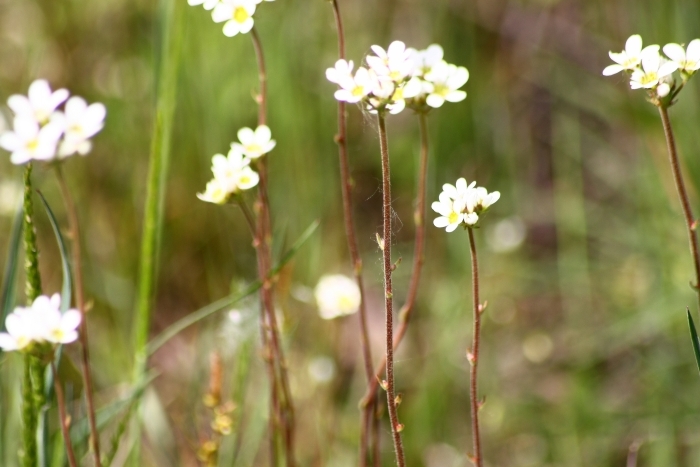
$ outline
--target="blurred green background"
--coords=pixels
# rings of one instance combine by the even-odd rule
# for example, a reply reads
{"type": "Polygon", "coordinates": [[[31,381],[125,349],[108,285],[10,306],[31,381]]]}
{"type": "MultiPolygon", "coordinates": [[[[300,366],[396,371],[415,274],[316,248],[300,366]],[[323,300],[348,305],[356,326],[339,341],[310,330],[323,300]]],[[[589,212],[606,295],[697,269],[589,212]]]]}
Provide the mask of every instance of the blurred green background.
{"type": "MultiPolygon", "coordinates": [[[[666,156],[660,120],[641,92],[630,92],[624,76],[602,77],[608,50],[621,50],[628,35],[639,33],[647,43],[687,42],[700,35],[700,4],[695,0],[471,0],[341,0],[349,58],[359,62],[373,44],[386,45],[397,38],[416,48],[441,43],[447,61],[469,68],[468,100],[438,109],[429,116],[430,143],[429,202],[437,198],[441,185],[462,176],[503,194],[477,233],[484,299],[488,299],[480,369],[486,465],[506,467],[625,466],[629,446],[640,446],[638,466],[696,466],[700,464],[700,383],[687,332],[685,306],[695,307],[686,235],[666,156]]],[[[132,363],[131,331],[154,102],[159,12],[157,2],[140,0],[0,0],[0,103],[40,77],[108,107],[107,123],[88,157],[68,160],[65,171],[81,211],[88,295],[94,303],[90,318],[92,362],[100,406],[128,392],[132,363]]],[[[322,225],[281,276],[277,288],[299,425],[298,454],[303,466],[356,466],[359,414],[357,403],[364,390],[356,315],[329,322],[319,319],[311,291],[321,274],[351,272],[343,228],[336,145],[336,103],[323,71],[336,60],[336,39],[331,7],[327,1],[280,0],[260,5],[254,17],[267,55],[269,78],[269,123],[278,147],[268,156],[276,253],[284,251],[315,218],[322,225]]],[[[254,249],[239,211],[204,203],[195,198],[210,177],[210,156],[226,150],[241,126],[255,126],[257,77],[250,37],[226,38],[207,12],[183,1],[183,42],[154,331],[256,279],[254,249]]],[[[429,225],[425,268],[414,319],[396,360],[396,386],[404,395],[400,413],[409,466],[454,467],[469,465],[465,454],[470,450],[467,347],[471,340],[469,253],[466,232],[445,233],[429,225]]],[[[227,397],[238,402],[235,434],[226,439],[220,465],[265,465],[266,379],[258,351],[257,302],[255,298],[237,305],[238,314],[221,313],[170,341],[150,362],[159,375],[146,394],[144,466],[197,466],[195,451],[208,430],[208,415],[200,401],[207,389],[209,352],[218,351],[224,357],[227,397]]],[[[373,238],[381,225],[380,164],[375,124],[351,105],[348,129],[359,239],[364,260],[375,360],[382,354],[383,324],[380,253],[373,238]]],[[[418,144],[418,120],[409,111],[388,120],[395,216],[394,254],[404,258],[395,275],[395,297],[401,306],[409,277],[413,248],[413,205],[418,144]]],[[[698,213],[700,85],[692,80],[671,112],[691,194],[698,213]]],[[[0,356],[2,466],[16,466],[20,358],[15,355],[0,356]]],[[[0,158],[0,245],[8,242],[22,171],[0,158]]],[[[38,227],[45,294],[60,290],[60,260],[47,217],[39,214],[38,227]]],[[[38,167],[34,178],[65,225],[65,216],[51,171],[38,167]]],[[[387,420],[382,421],[384,466],[393,464],[387,420]]]]}

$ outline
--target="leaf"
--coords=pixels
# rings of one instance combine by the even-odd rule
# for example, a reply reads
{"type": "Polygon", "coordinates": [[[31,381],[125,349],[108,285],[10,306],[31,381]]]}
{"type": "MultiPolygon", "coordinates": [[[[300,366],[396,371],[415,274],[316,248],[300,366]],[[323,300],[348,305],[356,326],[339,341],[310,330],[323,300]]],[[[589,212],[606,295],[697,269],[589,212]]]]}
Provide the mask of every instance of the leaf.
{"type": "Polygon", "coordinates": [[[54,214],[45,198],[41,192],[38,189],[37,192],[47,213],[51,225],[55,235],[61,257],[63,280],[61,295],[61,311],[64,312],[69,308],[72,296],[72,277],[69,260],[68,251],[56,219],[54,214]]]}
{"type": "Polygon", "coordinates": [[[687,309],[687,315],[688,321],[694,353],[699,372],[700,372],[700,341],[698,340],[698,336],[697,331],[695,326],[689,309],[687,309]]]}
{"type": "Polygon", "coordinates": [[[0,325],[0,330],[4,330],[4,325],[5,319],[14,306],[15,298],[15,289],[18,267],[18,259],[22,235],[23,225],[23,206],[20,204],[15,216],[8,249],[7,260],[5,267],[5,271],[0,298],[0,316],[1,320],[0,325]]]}
{"type": "MultiPolygon", "coordinates": [[[[215,313],[244,299],[259,290],[262,285],[261,281],[257,280],[251,284],[239,294],[226,297],[210,304],[188,315],[172,324],[150,341],[147,347],[147,355],[150,356],[174,336],[190,326],[215,313]]],[[[270,272],[268,278],[274,277],[294,256],[297,252],[307,241],[319,226],[319,222],[317,219],[309,226],[270,272]]]]}

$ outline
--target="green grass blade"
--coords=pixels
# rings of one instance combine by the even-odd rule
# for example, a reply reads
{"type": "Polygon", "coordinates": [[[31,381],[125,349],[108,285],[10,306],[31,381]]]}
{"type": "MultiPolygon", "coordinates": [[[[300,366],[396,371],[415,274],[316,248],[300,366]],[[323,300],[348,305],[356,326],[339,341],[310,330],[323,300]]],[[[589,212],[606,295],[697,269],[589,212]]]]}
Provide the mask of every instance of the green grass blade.
{"type": "Polygon", "coordinates": [[[695,357],[699,372],[700,372],[700,341],[698,340],[698,336],[696,328],[689,309],[687,309],[687,315],[690,332],[695,357]]]}
{"type": "Polygon", "coordinates": [[[2,308],[0,311],[0,330],[4,330],[4,324],[6,316],[10,313],[13,308],[15,303],[16,281],[18,269],[18,259],[20,252],[23,227],[23,206],[20,205],[15,216],[9,244],[5,268],[5,272],[2,284],[2,289],[0,297],[0,305],[2,308]]]}
{"type": "MultiPolygon", "coordinates": [[[[259,280],[252,283],[246,288],[238,294],[223,298],[204,307],[188,315],[172,324],[150,341],[147,347],[147,355],[150,356],[169,340],[183,330],[209,316],[223,309],[228,306],[232,305],[256,292],[263,285],[259,280]]],[[[319,226],[319,222],[317,219],[305,230],[299,238],[285,254],[271,271],[269,277],[276,275],[294,256],[312,235],[319,226]]]]}
{"type": "MultiPolygon", "coordinates": [[[[69,308],[72,297],[72,278],[67,247],[61,232],[56,218],[46,199],[41,192],[37,190],[39,197],[46,212],[56,239],[60,254],[62,266],[63,283],[61,293],[61,311],[64,312],[69,308]]],[[[39,455],[39,463],[40,467],[46,467],[48,460],[52,458],[50,438],[48,428],[48,407],[41,407],[40,413],[38,441],[40,450],[39,455]]],[[[47,367],[44,378],[44,395],[46,401],[50,401],[53,396],[53,385],[54,381],[53,374],[47,367]]],[[[62,346],[59,346],[55,354],[54,359],[56,367],[60,368],[60,361],[62,354],[62,346]]]]}

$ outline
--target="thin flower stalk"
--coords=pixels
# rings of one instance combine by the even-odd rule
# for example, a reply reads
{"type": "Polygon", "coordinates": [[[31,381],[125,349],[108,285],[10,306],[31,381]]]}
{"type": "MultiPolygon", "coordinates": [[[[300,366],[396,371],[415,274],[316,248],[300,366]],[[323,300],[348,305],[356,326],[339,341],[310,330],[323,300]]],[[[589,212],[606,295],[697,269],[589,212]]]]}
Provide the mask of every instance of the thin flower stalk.
{"type": "Polygon", "coordinates": [[[78,467],[78,465],[70,437],[70,419],[67,414],[66,405],[62,388],[56,366],[52,359],[51,368],[53,374],[54,388],[56,394],[58,410],[60,419],[59,422],[61,430],[70,467],[78,467]]]}
{"type": "Polygon", "coordinates": [[[693,261],[695,272],[695,283],[691,285],[698,294],[699,305],[700,303],[700,257],[698,247],[698,242],[696,232],[697,224],[697,220],[694,218],[680,165],[674,136],[669,116],[667,107],[662,104],[658,106],[661,119],[663,126],[667,144],[669,159],[675,184],[677,190],[688,232],[690,251],[693,261]]]}
{"type": "Polygon", "coordinates": [[[392,223],[391,191],[390,176],[390,166],[385,119],[382,111],[377,115],[382,168],[383,214],[383,237],[380,242],[380,247],[383,252],[383,261],[385,296],[385,320],[386,344],[385,348],[386,356],[386,389],[388,410],[397,465],[401,467],[405,467],[405,460],[400,432],[403,428],[398,419],[396,398],[394,389],[393,346],[393,299],[392,274],[394,266],[391,259],[392,223]]]}
{"type": "Polygon", "coordinates": [[[483,461],[481,447],[481,441],[478,414],[479,416],[480,403],[478,399],[478,367],[480,351],[480,339],[481,315],[483,308],[479,300],[479,279],[477,254],[472,227],[468,229],[471,258],[472,280],[473,316],[473,341],[471,350],[468,351],[468,359],[471,365],[470,372],[470,402],[473,456],[472,460],[475,467],[483,467],[483,461]]]}
{"type": "Polygon", "coordinates": [[[73,245],[72,252],[76,302],[77,308],[81,315],[81,321],[79,331],[79,337],[81,345],[81,365],[87,409],[87,414],[90,430],[90,447],[93,454],[94,463],[96,467],[101,467],[99,432],[97,427],[93,394],[93,385],[90,366],[86,312],[82,260],[80,249],[81,241],[78,217],[76,207],[64,178],[60,164],[56,164],[56,175],[67,212],[73,245]]]}
{"type": "MultiPolygon", "coordinates": [[[[257,167],[260,179],[258,193],[258,199],[257,238],[255,242],[259,258],[259,275],[264,284],[261,290],[261,300],[267,316],[267,327],[264,319],[261,325],[266,327],[269,334],[267,341],[276,367],[276,381],[271,381],[272,390],[278,394],[280,422],[282,426],[286,465],[292,467],[296,465],[294,454],[294,411],[287,371],[287,365],[285,360],[275,313],[272,284],[268,277],[271,267],[271,227],[268,191],[268,177],[266,159],[262,157],[258,162],[257,167]]],[[[258,66],[259,92],[256,100],[258,104],[258,126],[266,125],[267,119],[266,107],[267,99],[267,77],[263,49],[257,30],[254,26],[251,31],[251,36],[258,66]]],[[[274,437],[273,433],[269,434],[274,437]]]]}
{"type": "MultiPolygon", "coordinates": [[[[360,323],[360,341],[362,349],[365,373],[368,386],[374,384],[375,388],[373,394],[377,394],[375,373],[370,349],[364,284],[362,274],[362,261],[359,251],[353,214],[352,197],[352,183],[348,158],[346,114],[345,101],[338,100],[338,132],[335,139],[338,145],[342,199],[345,231],[354,273],[360,295],[359,319],[360,323]]],[[[368,458],[372,421],[376,407],[376,398],[369,404],[362,409],[361,421],[360,448],[359,466],[366,467],[368,458]]],[[[338,59],[345,60],[345,39],[342,18],[337,0],[331,1],[338,35],[338,59]]],[[[374,437],[374,444],[378,444],[378,437],[374,437]]]]}

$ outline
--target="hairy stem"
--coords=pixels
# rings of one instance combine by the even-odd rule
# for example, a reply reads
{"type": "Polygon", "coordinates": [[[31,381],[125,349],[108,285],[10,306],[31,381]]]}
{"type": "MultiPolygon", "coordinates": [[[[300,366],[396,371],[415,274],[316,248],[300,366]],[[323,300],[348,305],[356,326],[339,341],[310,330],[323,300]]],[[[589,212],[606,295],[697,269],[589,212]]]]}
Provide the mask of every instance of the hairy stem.
{"type": "Polygon", "coordinates": [[[482,310],[479,299],[479,278],[477,253],[474,240],[473,229],[468,229],[471,256],[472,282],[473,312],[473,341],[472,348],[468,354],[468,358],[471,365],[470,372],[470,398],[473,453],[473,460],[475,467],[483,467],[483,462],[481,450],[481,443],[478,416],[480,405],[478,398],[478,369],[480,342],[480,336],[481,316],[482,310]]]}
{"type": "MultiPolygon", "coordinates": [[[[277,385],[279,402],[286,463],[287,467],[295,467],[294,448],[294,411],[287,371],[287,365],[285,360],[275,313],[274,306],[272,283],[267,277],[272,265],[271,252],[271,227],[268,191],[268,181],[267,166],[265,158],[261,158],[258,162],[258,172],[260,177],[258,195],[259,210],[257,232],[257,250],[259,258],[259,275],[263,283],[261,290],[261,300],[266,311],[269,334],[268,341],[276,367],[277,383],[271,382],[273,387],[277,385]]],[[[263,50],[258,31],[254,28],[250,31],[258,66],[259,88],[259,93],[257,97],[258,109],[258,126],[266,125],[267,119],[266,107],[267,101],[267,77],[263,50]]]]}
{"type": "Polygon", "coordinates": [[[692,212],[689,199],[680,165],[674,136],[667,108],[660,104],[659,111],[663,126],[666,139],[669,158],[670,163],[675,184],[678,194],[687,228],[691,255],[693,260],[695,272],[695,283],[691,284],[698,294],[699,305],[700,303],[700,256],[698,252],[698,243],[696,233],[696,229],[697,225],[692,212]]]}
{"type": "MultiPolygon", "coordinates": [[[[338,132],[335,139],[338,144],[341,186],[345,232],[355,277],[360,293],[359,319],[360,323],[360,339],[364,362],[364,367],[368,386],[376,381],[370,347],[364,284],[362,274],[362,262],[359,251],[353,214],[352,197],[353,182],[351,178],[348,158],[345,102],[338,100],[338,132]]],[[[367,463],[371,430],[371,425],[376,402],[367,405],[362,409],[361,424],[360,451],[360,466],[365,467],[367,463]]],[[[343,24],[337,0],[333,0],[331,4],[333,9],[338,38],[338,59],[345,59],[345,42],[343,24]]],[[[375,386],[374,394],[378,393],[375,386]]]]}
{"type": "Polygon", "coordinates": [[[90,446],[93,453],[95,467],[101,467],[100,455],[99,436],[95,415],[95,406],[93,396],[93,386],[89,361],[88,333],[85,304],[85,298],[81,252],[81,241],[78,217],[76,207],[64,178],[60,164],[56,164],[55,168],[58,182],[67,212],[73,246],[72,251],[76,304],[82,318],[79,329],[79,337],[81,344],[81,363],[89,426],[90,430],[90,446]]]}
{"type": "Polygon", "coordinates": [[[385,297],[386,365],[386,389],[388,409],[397,465],[401,467],[405,467],[405,460],[400,432],[402,427],[398,419],[394,387],[393,360],[393,300],[392,277],[393,266],[391,258],[392,224],[391,190],[390,177],[390,165],[385,120],[381,110],[378,115],[378,124],[382,167],[383,215],[383,237],[382,242],[385,297]]]}
{"type": "Polygon", "coordinates": [[[53,374],[54,388],[56,395],[60,421],[59,422],[67,454],[70,467],[78,467],[78,465],[71,441],[69,432],[70,424],[70,420],[67,414],[65,401],[63,391],[55,364],[52,358],[51,365],[51,369],[53,374]]]}
{"type": "MultiPolygon", "coordinates": [[[[23,416],[23,448],[22,463],[23,467],[34,467],[37,463],[37,441],[36,434],[38,423],[38,414],[41,407],[37,405],[37,401],[43,398],[43,384],[36,385],[32,384],[32,376],[43,371],[43,365],[39,359],[26,354],[24,361],[23,400],[22,412],[23,416]]],[[[29,307],[40,294],[42,287],[38,261],[38,251],[36,233],[34,224],[33,193],[31,178],[33,166],[31,162],[26,165],[24,176],[24,193],[23,206],[25,269],[26,283],[25,287],[26,301],[29,307]]]]}

